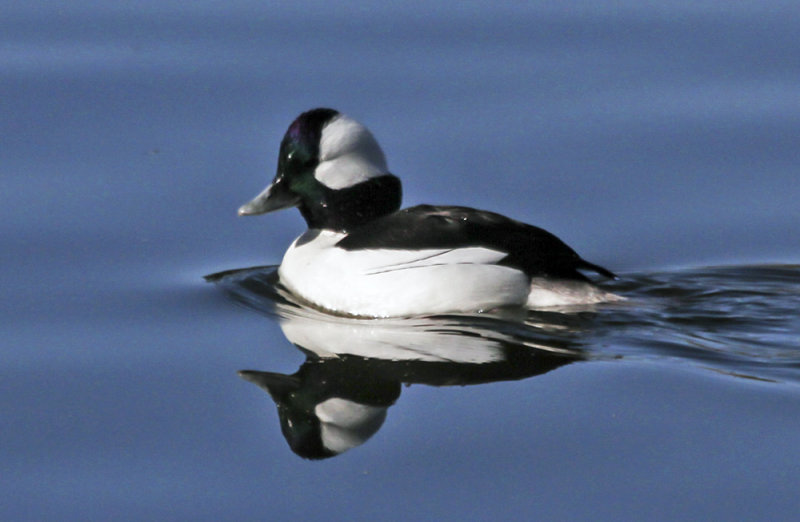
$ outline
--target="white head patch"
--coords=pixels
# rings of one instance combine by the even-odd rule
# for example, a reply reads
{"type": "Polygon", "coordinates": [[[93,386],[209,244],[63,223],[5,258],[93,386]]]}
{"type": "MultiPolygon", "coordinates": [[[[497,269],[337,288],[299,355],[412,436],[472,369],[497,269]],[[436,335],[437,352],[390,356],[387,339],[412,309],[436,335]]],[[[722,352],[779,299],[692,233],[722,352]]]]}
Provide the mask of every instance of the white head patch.
{"type": "Polygon", "coordinates": [[[363,125],[343,115],[339,115],[326,125],[322,130],[320,145],[320,162],[315,171],[314,176],[321,183],[331,189],[340,189],[350,187],[373,177],[379,176],[387,173],[387,167],[384,154],[371,132],[363,125]]]}

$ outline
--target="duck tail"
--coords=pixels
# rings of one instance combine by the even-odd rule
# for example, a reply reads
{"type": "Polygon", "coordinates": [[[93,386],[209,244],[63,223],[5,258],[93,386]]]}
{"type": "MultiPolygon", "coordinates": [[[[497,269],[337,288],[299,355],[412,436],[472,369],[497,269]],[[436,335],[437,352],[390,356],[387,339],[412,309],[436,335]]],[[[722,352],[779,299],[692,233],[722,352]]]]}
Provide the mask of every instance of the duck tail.
{"type": "Polygon", "coordinates": [[[615,280],[619,277],[617,275],[601,266],[597,265],[581,259],[580,262],[579,268],[593,271],[604,277],[615,280]]]}

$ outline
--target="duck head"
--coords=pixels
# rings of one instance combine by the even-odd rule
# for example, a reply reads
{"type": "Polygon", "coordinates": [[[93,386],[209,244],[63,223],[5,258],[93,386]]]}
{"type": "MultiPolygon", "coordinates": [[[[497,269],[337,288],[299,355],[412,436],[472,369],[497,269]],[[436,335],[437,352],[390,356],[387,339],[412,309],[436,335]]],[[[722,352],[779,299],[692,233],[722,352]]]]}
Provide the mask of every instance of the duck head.
{"type": "Polygon", "coordinates": [[[303,113],[292,122],[281,141],[276,174],[271,184],[255,198],[240,208],[239,215],[255,215],[297,206],[310,228],[344,231],[399,209],[402,192],[399,179],[388,172],[384,154],[371,132],[363,125],[333,109],[317,108],[303,113]]]}

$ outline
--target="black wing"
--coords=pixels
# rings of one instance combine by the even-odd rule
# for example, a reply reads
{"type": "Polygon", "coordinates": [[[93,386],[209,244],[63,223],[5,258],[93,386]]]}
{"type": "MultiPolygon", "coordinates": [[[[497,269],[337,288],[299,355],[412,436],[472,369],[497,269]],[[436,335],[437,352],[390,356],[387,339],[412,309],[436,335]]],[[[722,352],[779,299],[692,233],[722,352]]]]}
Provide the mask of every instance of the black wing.
{"type": "Polygon", "coordinates": [[[495,213],[465,207],[420,205],[399,211],[372,221],[353,230],[336,245],[347,250],[380,249],[458,248],[472,246],[480,246],[508,253],[499,264],[519,268],[530,276],[546,276],[582,280],[588,280],[577,270],[582,269],[591,270],[609,278],[616,278],[612,272],[584,260],[572,249],[554,235],[540,228],[517,221],[495,213]]]}

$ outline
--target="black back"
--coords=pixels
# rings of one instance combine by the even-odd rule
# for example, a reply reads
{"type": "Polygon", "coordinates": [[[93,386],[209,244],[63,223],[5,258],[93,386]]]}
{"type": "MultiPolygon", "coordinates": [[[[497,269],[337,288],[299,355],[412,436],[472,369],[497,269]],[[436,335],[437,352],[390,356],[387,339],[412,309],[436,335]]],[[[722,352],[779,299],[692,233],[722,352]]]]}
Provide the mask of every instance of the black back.
{"type": "Polygon", "coordinates": [[[465,207],[421,205],[399,211],[372,221],[352,230],[336,245],[347,250],[372,249],[405,249],[483,247],[508,253],[498,264],[520,269],[531,277],[544,276],[584,281],[588,280],[578,269],[592,270],[606,277],[615,278],[614,274],[602,267],[587,262],[556,236],[540,228],[517,221],[495,213],[465,207]]]}

